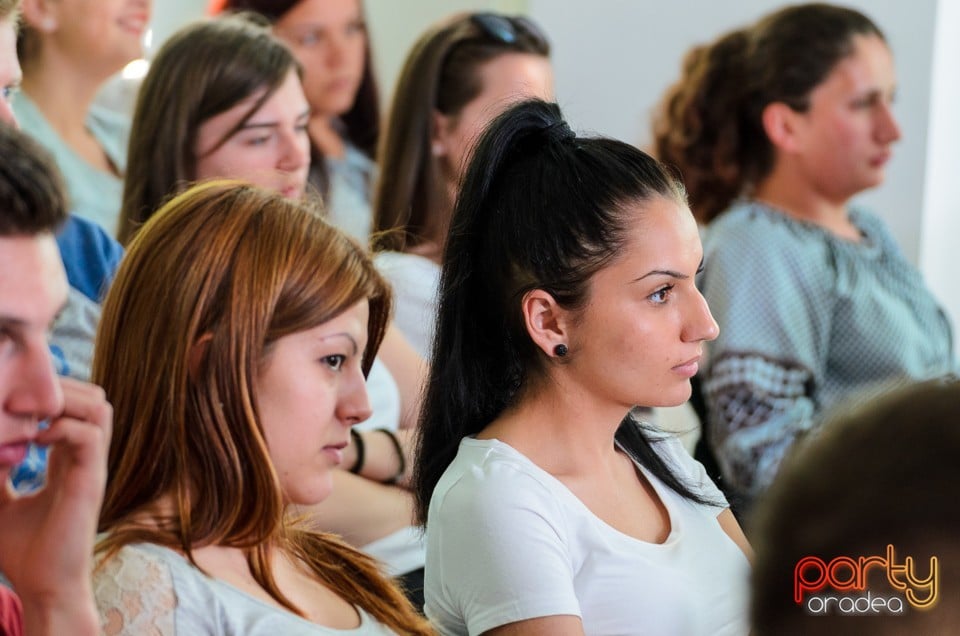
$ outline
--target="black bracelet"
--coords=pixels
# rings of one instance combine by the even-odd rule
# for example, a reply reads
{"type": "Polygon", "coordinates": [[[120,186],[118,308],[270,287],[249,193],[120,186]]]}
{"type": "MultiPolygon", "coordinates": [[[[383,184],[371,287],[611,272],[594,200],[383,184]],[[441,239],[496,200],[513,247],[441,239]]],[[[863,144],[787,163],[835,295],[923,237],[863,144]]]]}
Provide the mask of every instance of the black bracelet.
{"type": "Polygon", "coordinates": [[[388,436],[395,448],[399,459],[399,469],[393,477],[384,483],[395,484],[404,475],[406,468],[406,461],[402,446],[396,434],[388,428],[377,428],[375,430],[383,433],[388,436]]]}
{"type": "Polygon", "coordinates": [[[355,445],[356,459],[353,465],[348,471],[354,474],[359,474],[363,468],[365,457],[365,444],[359,432],[355,428],[350,428],[350,435],[355,445]]]}

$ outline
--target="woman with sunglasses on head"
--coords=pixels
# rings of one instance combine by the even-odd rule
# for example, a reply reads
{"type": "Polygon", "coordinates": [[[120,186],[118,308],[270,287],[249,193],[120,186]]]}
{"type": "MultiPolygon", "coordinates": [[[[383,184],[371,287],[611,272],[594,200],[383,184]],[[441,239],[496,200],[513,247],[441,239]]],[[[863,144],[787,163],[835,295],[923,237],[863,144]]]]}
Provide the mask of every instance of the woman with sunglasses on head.
{"type": "Polygon", "coordinates": [[[376,170],[373,160],[379,136],[379,96],[372,66],[371,52],[361,0],[212,0],[211,11],[234,10],[253,11],[265,17],[273,26],[274,33],[289,46],[304,70],[303,86],[311,111],[307,127],[311,143],[310,185],[323,194],[328,217],[332,223],[367,244],[371,228],[371,202],[376,170]]]}
{"type": "Polygon", "coordinates": [[[886,382],[923,378],[948,372],[953,365],[951,328],[942,310],[879,218],[851,203],[852,197],[883,182],[892,146],[902,135],[891,108],[897,81],[891,51],[881,31],[867,16],[850,9],[820,3],[788,7],[693,51],[686,60],[682,79],[666,95],[656,131],[659,158],[678,167],[689,189],[693,211],[705,225],[705,270],[699,284],[723,330],[711,346],[701,382],[707,408],[706,437],[716,457],[732,500],[746,509],[768,486],[794,440],[817,427],[821,414],[838,401],[886,382]]]}
{"type": "MultiPolygon", "coordinates": [[[[267,25],[254,23],[246,16],[227,16],[186,26],[168,39],[154,58],[140,90],[132,132],[121,230],[123,239],[128,242],[166,199],[184,190],[194,181],[213,178],[239,178],[297,200],[303,196],[310,163],[308,129],[310,110],[300,82],[301,68],[287,47],[272,35],[267,25]]],[[[403,486],[411,459],[411,431],[418,415],[423,362],[391,326],[367,382],[374,414],[354,437],[342,467],[334,476],[337,485],[332,496],[307,511],[324,530],[339,532],[351,543],[384,560],[392,575],[403,576],[417,603],[425,552],[419,532],[412,524],[412,496],[403,486]]]]}
{"type": "Polygon", "coordinates": [[[375,199],[374,228],[376,235],[377,265],[392,283],[396,297],[395,323],[423,357],[430,354],[439,268],[445,247],[447,227],[470,148],[485,125],[513,101],[527,97],[551,98],[554,89],[549,57],[549,43],[536,25],[526,18],[487,13],[458,15],[424,32],[410,52],[399,77],[379,155],[381,174],[375,199]]]}
{"type": "Polygon", "coordinates": [[[749,546],[719,491],[676,439],[646,427],[629,415],[633,405],[672,406],[688,400],[704,343],[717,337],[718,328],[693,281],[703,258],[699,236],[681,184],[655,160],[628,144],[608,139],[576,137],[553,104],[531,101],[514,106],[494,120],[480,138],[457,199],[442,267],[435,353],[421,424],[414,481],[418,513],[427,531],[426,614],[443,634],[746,634],[749,546]]]}
{"type": "Polygon", "coordinates": [[[238,182],[209,182],[177,196],[151,218],[132,241],[105,302],[94,360],[94,375],[114,405],[114,435],[108,459],[108,479],[100,520],[99,564],[94,574],[94,588],[104,634],[380,635],[432,633],[399,591],[383,577],[375,560],[331,536],[317,532],[289,509],[316,504],[329,496],[353,427],[371,415],[364,382],[389,320],[390,292],[363,249],[323,220],[310,204],[238,182]]]}

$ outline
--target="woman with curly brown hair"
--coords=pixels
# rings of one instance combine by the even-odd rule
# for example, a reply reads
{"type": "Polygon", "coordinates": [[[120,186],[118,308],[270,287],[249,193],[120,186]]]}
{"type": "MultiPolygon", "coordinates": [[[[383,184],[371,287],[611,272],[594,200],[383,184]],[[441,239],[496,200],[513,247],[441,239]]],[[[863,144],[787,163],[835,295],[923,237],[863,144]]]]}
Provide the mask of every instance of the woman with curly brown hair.
{"type": "Polygon", "coordinates": [[[731,494],[745,507],[766,488],[795,438],[817,427],[820,414],[834,402],[884,382],[935,376],[953,367],[951,326],[915,268],[906,260],[880,218],[850,202],[854,195],[882,183],[892,146],[902,135],[891,108],[897,83],[891,51],[879,27],[855,10],[823,4],[789,6],[690,53],[681,79],[666,97],[655,131],[659,158],[679,168],[689,192],[692,211],[705,227],[705,269],[698,282],[721,328],[720,337],[709,345],[709,358],[701,378],[707,413],[706,436],[731,494]]]}

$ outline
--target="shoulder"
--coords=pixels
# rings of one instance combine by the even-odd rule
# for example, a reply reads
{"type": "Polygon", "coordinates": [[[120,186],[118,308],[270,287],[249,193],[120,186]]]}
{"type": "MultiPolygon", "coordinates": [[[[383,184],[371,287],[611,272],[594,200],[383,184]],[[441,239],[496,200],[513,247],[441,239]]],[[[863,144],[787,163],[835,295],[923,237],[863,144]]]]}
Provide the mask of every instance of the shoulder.
{"type": "Polygon", "coordinates": [[[358,148],[347,142],[342,157],[334,157],[324,156],[323,161],[331,180],[341,181],[341,185],[351,187],[367,194],[378,174],[377,164],[358,148]]]}
{"type": "Polygon", "coordinates": [[[382,251],[374,254],[374,261],[378,269],[385,274],[396,273],[400,274],[407,273],[439,273],[441,267],[427,258],[416,254],[394,251],[382,251]]]}
{"type": "Polygon", "coordinates": [[[733,298],[741,293],[745,298],[766,299],[795,295],[798,289],[804,293],[817,296],[825,293],[835,285],[836,265],[832,243],[822,230],[809,224],[794,220],[781,213],[756,204],[742,203],[722,214],[704,230],[704,270],[698,282],[711,304],[722,298],[733,298]]]}
{"type": "Polygon", "coordinates": [[[77,289],[92,300],[98,301],[119,265],[123,255],[123,247],[98,224],[71,214],[57,235],[56,239],[64,266],[71,286],[77,289]]]}
{"type": "Polygon", "coordinates": [[[889,228],[881,217],[868,209],[860,207],[850,208],[850,217],[855,226],[873,243],[879,247],[881,252],[888,254],[894,254],[902,259],[900,248],[889,228]]]}
{"type": "Polygon", "coordinates": [[[687,452],[679,438],[675,435],[663,432],[651,436],[651,443],[654,450],[679,479],[683,483],[694,493],[711,503],[702,505],[718,511],[728,507],[726,499],[723,494],[708,475],[703,465],[687,452]]]}
{"type": "Polygon", "coordinates": [[[524,534],[554,537],[560,544],[566,540],[569,511],[567,495],[552,477],[509,446],[495,440],[477,440],[468,438],[462,442],[457,456],[437,484],[430,502],[427,525],[427,540],[440,540],[449,546],[459,544],[461,539],[473,541],[478,533],[495,541],[516,542],[524,534]]]}
{"type": "Polygon", "coordinates": [[[94,574],[95,580],[101,582],[112,582],[121,586],[137,587],[146,584],[172,580],[170,565],[170,559],[159,550],[166,550],[149,544],[135,544],[124,546],[109,557],[99,556],[94,574]]]}
{"type": "MultiPolygon", "coordinates": [[[[15,92],[10,102],[18,123],[22,127],[31,126],[38,121],[46,123],[45,119],[35,104],[25,92],[22,90],[15,92]]],[[[26,131],[32,134],[31,130],[26,131]]]]}
{"type": "Polygon", "coordinates": [[[87,123],[90,130],[97,139],[111,159],[121,171],[125,170],[127,149],[131,127],[131,119],[124,114],[97,104],[93,104],[88,112],[87,123]]]}
{"type": "Polygon", "coordinates": [[[46,119],[43,114],[25,92],[19,91],[14,96],[11,102],[11,106],[17,120],[19,127],[33,139],[52,151],[56,151],[63,142],[46,119]]]}
{"type": "Polygon", "coordinates": [[[755,203],[741,202],[724,212],[704,229],[704,250],[712,256],[723,256],[727,254],[736,254],[741,258],[753,256],[766,257],[773,255],[797,255],[809,258],[824,254],[828,249],[828,244],[822,231],[808,224],[795,220],[784,214],[755,203]]]}
{"type": "Polygon", "coordinates": [[[101,133],[113,137],[128,134],[131,124],[130,118],[125,114],[97,104],[92,104],[88,112],[87,121],[89,126],[93,129],[95,133],[101,133]]]}
{"type": "Polygon", "coordinates": [[[377,169],[376,163],[355,145],[347,141],[345,145],[345,153],[344,157],[347,163],[359,170],[371,175],[375,174],[377,169]]]}
{"type": "Polygon", "coordinates": [[[408,303],[418,298],[432,308],[437,292],[440,276],[440,266],[427,258],[419,255],[393,251],[378,252],[374,257],[375,267],[393,285],[397,303],[408,303]]]}
{"type": "Polygon", "coordinates": [[[457,457],[437,485],[428,513],[425,582],[426,612],[443,633],[482,633],[500,625],[536,617],[563,614],[580,615],[574,584],[578,549],[568,525],[563,493],[549,484],[551,477],[516,451],[497,440],[467,440],[462,443],[457,457]]]}
{"type": "Polygon", "coordinates": [[[100,561],[94,571],[93,580],[94,594],[101,621],[103,632],[107,634],[132,634],[143,633],[145,629],[158,634],[173,634],[174,614],[178,604],[178,600],[170,565],[159,552],[146,545],[127,545],[109,558],[100,561]]]}
{"type": "Polygon", "coordinates": [[[550,482],[554,479],[512,447],[496,440],[478,440],[469,438],[462,441],[457,455],[439,482],[430,506],[445,510],[447,516],[462,519],[464,515],[486,516],[513,507],[535,507],[550,506],[555,500],[556,487],[550,482]]]}

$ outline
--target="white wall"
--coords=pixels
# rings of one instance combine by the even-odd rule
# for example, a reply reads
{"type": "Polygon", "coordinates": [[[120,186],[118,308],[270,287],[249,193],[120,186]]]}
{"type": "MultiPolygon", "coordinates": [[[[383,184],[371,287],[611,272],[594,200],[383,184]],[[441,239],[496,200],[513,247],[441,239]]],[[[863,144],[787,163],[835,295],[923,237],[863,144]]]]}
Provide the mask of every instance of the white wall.
{"type": "Polygon", "coordinates": [[[526,13],[527,4],[526,0],[420,0],[363,0],[374,49],[374,56],[383,106],[388,108],[396,78],[399,74],[407,53],[421,33],[430,25],[452,14],[465,11],[495,11],[509,14],[526,13]]]}
{"type": "Polygon", "coordinates": [[[187,22],[205,16],[207,4],[207,0],[156,0],[154,3],[153,18],[151,22],[151,27],[153,31],[153,42],[151,48],[155,50],[164,40],[178,28],[187,22]]]}
{"type": "MultiPolygon", "coordinates": [[[[925,200],[920,247],[921,267],[934,291],[944,302],[956,325],[960,329],[960,269],[957,254],[960,237],[960,87],[956,66],[960,58],[960,3],[952,1],[939,2],[938,7],[932,69],[933,85],[928,132],[925,190],[925,200]]],[[[955,350],[960,351],[960,342],[955,341],[955,350]]]]}

